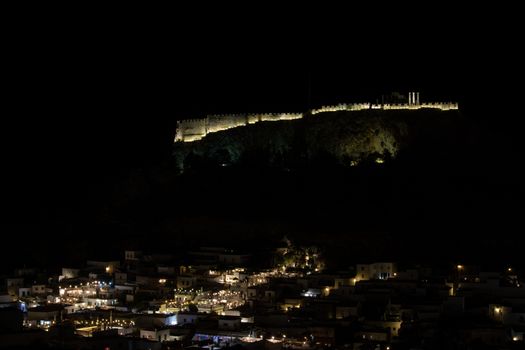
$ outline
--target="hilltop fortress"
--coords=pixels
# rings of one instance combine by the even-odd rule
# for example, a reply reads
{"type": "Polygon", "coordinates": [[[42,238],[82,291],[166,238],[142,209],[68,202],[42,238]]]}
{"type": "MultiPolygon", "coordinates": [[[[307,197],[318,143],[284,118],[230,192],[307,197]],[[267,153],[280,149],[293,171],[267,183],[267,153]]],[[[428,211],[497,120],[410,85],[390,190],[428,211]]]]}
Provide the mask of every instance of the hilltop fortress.
{"type": "Polygon", "coordinates": [[[307,113],[277,113],[255,114],[239,114],[211,115],[198,119],[190,119],[178,121],[174,142],[190,142],[199,140],[211,133],[265,121],[276,121],[300,119],[309,114],[314,115],[326,112],[351,111],[359,111],[372,109],[381,110],[414,110],[423,109],[458,110],[458,102],[420,102],[420,92],[409,92],[408,98],[405,102],[395,101],[390,101],[378,103],[355,103],[324,106],[320,108],[311,110],[307,113]]]}

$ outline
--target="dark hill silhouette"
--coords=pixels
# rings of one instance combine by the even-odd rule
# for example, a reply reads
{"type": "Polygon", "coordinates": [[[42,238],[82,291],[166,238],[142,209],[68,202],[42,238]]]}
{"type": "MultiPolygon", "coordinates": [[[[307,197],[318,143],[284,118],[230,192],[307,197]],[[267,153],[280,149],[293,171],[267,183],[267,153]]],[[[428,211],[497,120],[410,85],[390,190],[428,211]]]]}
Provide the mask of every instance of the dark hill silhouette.
{"type": "Polygon", "coordinates": [[[506,155],[504,145],[491,142],[487,134],[458,111],[446,112],[424,110],[416,112],[390,111],[368,111],[357,113],[332,113],[294,121],[262,123],[212,134],[200,142],[175,145],[173,158],[124,172],[111,181],[92,185],[90,191],[52,210],[40,224],[39,230],[60,234],[60,242],[38,236],[24,257],[26,263],[57,264],[79,262],[88,257],[108,258],[129,247],[173,252],[200,244],[262,248],[277,242],[284,236],[329,247],[331,264],[348,265],[362,260],[385,259],[441,262],[461,260],[519,264],[519,251],[523,239],[514,233],[524,228],[520,216],[523,189],[519,173],[510,171],[513,158],[506,155]],[[181,159],[187,166],[184,172],[180,172],[181,159]],[[103,240],[105,244],[91,244],[94,239],[103,240]],[[384,164],[375,163],[378,157],[385,158],[384,164]],[[350,167],[352,159],[360,163],[350,167]]]}
{"type": "Polygon", "coordinates": [[[435,147],[436,155],[449,150],[438,150],[453,147],[462,141],[457,139],[465,135],[465,120],[458,111],[429,110],[412,111],[385,111],[373,110],[354,112],[337,112],[323,113],[298,120],[274,122],[265,122],[210,134],[200,141],[188,143],[176,143],[173,153],[178,166],[181,170],[186,168],[218,165],[263,166],[273,166],[290,168],[327,161],[331,158],[334,163],[344,166],[354,165],[363,161],[380,158],[391,158],[399,152],[414,144],[418,147],[435,147]]]}

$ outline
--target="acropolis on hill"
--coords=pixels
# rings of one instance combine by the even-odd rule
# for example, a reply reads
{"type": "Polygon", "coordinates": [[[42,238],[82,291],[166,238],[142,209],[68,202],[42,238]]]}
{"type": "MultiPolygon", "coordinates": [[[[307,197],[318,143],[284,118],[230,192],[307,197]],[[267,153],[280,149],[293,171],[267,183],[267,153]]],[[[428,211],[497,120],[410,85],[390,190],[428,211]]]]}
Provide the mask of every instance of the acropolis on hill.
{"type": "Polygon", "coordinates": [[[336,105],[329,105],[310,110],[306,113],[264,113],[209,115],[203,118],[181,120],[177,122],[177,127],[174,142],[191,142],[200,140],[211,133],[234,128],[265,121],[278,121],[300,119],[308,115],[315,115],[328,112],[349,111],[359,111],[372,109],[379,110],[415,110],[424,109],[455,110],[459,108],[457,102],[420,102],[420,92],[409,92],[407,97],[399,94],[395,95],[402,98],[394,101],[384,101],[376,103],[344,103],[336,105]]]}

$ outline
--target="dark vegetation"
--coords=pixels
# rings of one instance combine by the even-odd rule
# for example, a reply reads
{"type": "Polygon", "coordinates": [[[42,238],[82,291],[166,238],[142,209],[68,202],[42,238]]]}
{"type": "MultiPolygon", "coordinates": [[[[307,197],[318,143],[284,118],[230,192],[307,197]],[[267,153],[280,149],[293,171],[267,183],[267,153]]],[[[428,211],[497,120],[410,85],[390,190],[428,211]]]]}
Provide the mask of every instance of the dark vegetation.
{"type": "Polygon", "coordinates": [[[519,264],[521,238],[514,233],[524,229],[521,219],[523,186],[520,174],[509,171],[513,158],[507,157],[503,146],[486,142],[487,133],[458,112],[428,111],[414,112],[386,112],[332,113],[295,121],[264,123],[213,134],[199,142],[174,146],[174,157],[123,173],[110,181],[99,183],[81,197],[66,201],[49,213],[39,227],[44,232],[56,232],[56,237],[45,235],[35,237],[35,245],[27,246],[26,263],[58,264],[77,263],[88,257],[108,258],[127,248],[162,250],[173,253],[201,244],[212,244],[264,249],[276,243],[285,235],[306,243],[326,246],[329,252],[327,261],[331,266],[344,267],[363,260],[386,260],[442,262],[471,260],[490,264],[494,262],[519,264]],[[383,164],[376,163],[377,157],[386,160],[383,164]]]}

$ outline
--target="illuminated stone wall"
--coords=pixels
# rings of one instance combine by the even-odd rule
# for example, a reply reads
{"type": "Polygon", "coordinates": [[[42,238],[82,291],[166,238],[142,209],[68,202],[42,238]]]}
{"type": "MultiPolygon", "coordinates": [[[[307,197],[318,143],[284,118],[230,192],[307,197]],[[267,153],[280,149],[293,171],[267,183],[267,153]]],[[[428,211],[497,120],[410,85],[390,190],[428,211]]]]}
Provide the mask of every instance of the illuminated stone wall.
{"type": "Polygon", "coordinates": [[[207,134],[207,119],[188,119],[190,120],[177,121],[177,127],[175,141],[180,141],[189,142],[201,139],[203,137],[207,134]]]}
{"type": "MultiPolygon", "coordinates": [[[[190,119],[177,122],[177,128],[174,142],[191,142],[204,138],[207,134],[264,121],[276,121],[300,119],[304,117],[303,113],[267,113],[265,114],[238,114],[210,115],[201,119],[190,119]]],[[[326,112],[349,111],[356,111],[373,109],[392,110],[414,110],[423,109],[456,110],[459,108],[457,102],[419,102],[419,93],[411,93],[407,103],[391,104],[382,104],[360,103],[342,104],[325,106],[309,111],[313,115],[326,112]]]]}
{"type": "Polygon", "coordinates": [[[202,139],[204,137],[208,134],[237,127],[264,121],[275,121],[299,119],[303,117],[303,113],[267,113],[265,114],[237,114],[215,115],[211,115],[201,119],[191,119],[179,121],[177,123],[177,129],[175,137],[175,142],[183,141],[184,142],[190,142],[202,139]]]}
{"type": "Polygon", "coordinates": [[[324,106],[320,108],[311,110],[311,114],[314,115],[320,113],[328,112],[347,111],[355,111],[371,109],[398,110],[408,109],[411,110],[426,109],[431,108],[429,109],[451,110],[455,110],[459,109],[458,103],[454,102],[424,102],[426,103],[411,104],[413,103],[391,104],[375,104],[367,103],[347,104],[343,104],[324,106]]]}

